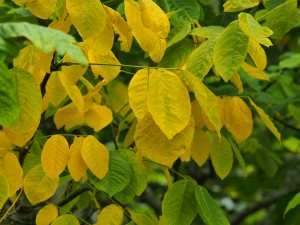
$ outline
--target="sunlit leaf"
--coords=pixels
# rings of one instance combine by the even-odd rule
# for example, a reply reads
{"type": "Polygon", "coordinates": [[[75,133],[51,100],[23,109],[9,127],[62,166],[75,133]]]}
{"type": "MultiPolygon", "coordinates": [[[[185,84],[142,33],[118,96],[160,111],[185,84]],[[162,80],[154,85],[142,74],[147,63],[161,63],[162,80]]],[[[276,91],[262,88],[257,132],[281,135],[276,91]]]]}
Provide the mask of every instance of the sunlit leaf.
{"type": "Polygon", "coordinates": [[[41,208],[38,212],[35,220],[36,224],[37,225],[49,225],[52,221],[56,219],[58,215],[58,210],[56,206],[51,204],[50,204],[41,208]]]}
{"type": "Polygon", "coordinates": [[[52,225],[80,225],[79,221],[78,220],[74,215],[66,214],[61,216],[60,216],[55,219],[51,224],[52,225]]]}
{"type": "Polygon", "coordinates": [[[260,0],[227,0],[223,5],[225,13],[226,12],[232,12],[241,11],[245,9],[251,8],[257,6],[259,4],[260,0]]]}
{"type": "Polygon", "coordinates": [[[36,16],[42,19],[47,19],[51,16],[55,9],[57,0],[36,0],[34,1],[28,1],[27,0],[26,5],[31,12],[36,16]]]}
{"type": "Polygon", "coordinates": [[[264,50],[260,45],[260,44],[251,38],[249,40],[248,52],[251,57],[255,63],[256,67],[260,70],[264,70],[266,68],[267,64],[267,58],[266,54],[264,50]]]}
{"type": "Polygon", "coordinates": [[[209,138],[209,137],[205,132],[198,128],[196,128],[194,134],[193,143],[191,149],[191,155],[194,161],[200,166],[201,166],[205,163],[209,156],[210,147],[209,138]]]}
{"type": "Polygon", "coordinates": [[[268,80],[266,81],[270,80],[269,76],[264,72],[261,70],[259,70],[259,69],[252,66],[245,62],[243,62],[242,65],[243,70],[250,76],[254,78],[264,80],[268,80]]]}
{"type": "Polygon", "coordinates": [[[190,32],[190,35],[194,35],[206,38],[210,38],[214,36],[216,36],[216,34],[219,34],[223,32],[225,28],[220,26],[208,26],[206,27],[202,27],[194,29],[190,32]]]}
{"type": "Polygon", "coordinates": [[[97,221],[95,225],[108,225],[106,224],[115,225],[121,225],[123,221],[123,211],[122,207],[112,204],[111,204],[102,209],[102,210],[99,215],[97,221]]]}

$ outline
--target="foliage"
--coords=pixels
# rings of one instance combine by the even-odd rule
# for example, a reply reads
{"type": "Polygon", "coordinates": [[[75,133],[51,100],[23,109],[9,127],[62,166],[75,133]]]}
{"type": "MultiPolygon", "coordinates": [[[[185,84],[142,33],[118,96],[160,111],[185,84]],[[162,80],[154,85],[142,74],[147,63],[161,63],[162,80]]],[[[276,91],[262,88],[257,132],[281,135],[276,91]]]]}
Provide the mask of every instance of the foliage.
{"type": "Polygon", "coordinates": [[[300,140],[299,78],[300,64],[300,11],[295,0],[262,1],[258,0],[228,0],[222,4],[216,0],[88,0],[84,1],[74,0],[0,0],[0,195],[1,223],[32,224],[99,224],[176,225],[202,224],[215,225],[240,224],[253,225],[265,220],[267,224],[293,224],[299,220],[299,194],[292,199],[300,187],[296,166],[299,162],[300,140]]]}

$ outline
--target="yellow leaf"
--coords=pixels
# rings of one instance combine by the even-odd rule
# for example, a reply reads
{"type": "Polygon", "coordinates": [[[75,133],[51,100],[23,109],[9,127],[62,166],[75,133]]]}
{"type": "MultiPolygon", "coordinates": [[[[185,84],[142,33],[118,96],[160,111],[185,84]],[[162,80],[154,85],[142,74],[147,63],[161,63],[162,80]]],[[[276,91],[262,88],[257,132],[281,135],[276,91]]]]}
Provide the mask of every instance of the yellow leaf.
{"type": "Polygon", "coordinates": [[[121,225],[123,221],[123,211],[122,207],[112,204],[110,205],[109,205],[104,208],[103,208],[98,217],[97,223],[94,225],[121,225]]]}
{"type": "MultiPolygon", "coordinates": [[[[70,19],[70,17],[68,17],[64,20],[65,19],[57,20],[53,20],[49,26],[47,27],[61,31],[65,33],[69,33],[72,23],[70,19]]],[[[60,2],[62,1],[57,1],[60,2]]]]}
{"type": "Polygon", "coordinates": [[[171,139],[177,134],[185,128],[189,122],[191,114],[191,105],[189,95],[187,90],[177,75],[167,70],[163,69],[159,69],[149,77],[149,88],[147,98],[147,104],[150,112],[155,122],[166,136],[171,139]]]}
{"type": "Polygon", "coordinates": [[[69,20],[69,17],[67,17],[68,13],[66,7],[66,0],[58,0],[56,5],[55,12],[55,13],[59,20],[65,20],[63,19],[69,20]]]}
{"type": "Polygon", "coordinates": [[[230,79],[230,80],[238,90],[238,94],[241,94],[243,91],[243,86],[242,82],[238,73],[236,72],[230,79]]]}
{"type": "Polygon", "coordinates": [[[108,125],[112,122],[113,118],[112,112],[108,107],[94,104],[88,111],[86,111],[84,115],[87,125],[95,129],[94,130],[96,133],[108,125]]]}
{"type": "Polygon", "coordinates": [[[49,225],[56,217],[57,219],[58,214],[58,210],[56,206],[51,204],[49,205],[47,205],[41,208],[38,212],[35,220],[36,224],[37,225],[49,225]]]}
{"type": "Polygon", "coordinates": [[[123,51],[127,52],[130,50],[132,43],[132,34],[131,29],[127,23],[122,17],[119,13],[112,9],[108,7],[104,6],[111,22],[114,30],[119,36],[119,39],[121,43],[121,51],[123,51]]]}
{"type": "Polygon", "coordinates": [[[60,76],[60,72],[56,71],[57,72],[52,72],[46,85],[46,92],[43,100],[46,98],[48,98],[49,104],[50,102],[53,106],[58,107],[61,102],[66,98],[67,94],[66,90],[61,81],[60,76]]]}
{"type": "Polygon", "coordinates": [[[73,142],[70,148],[70,154],[68,162],[68,168],[71,175],[74,180],[74,181],[78,182],[81,178],[85,179],[88,177],[87,176],[86,172],[88,168],[82,157],[81,152],[81,150],[84,139],[83,137],[75,137],[73,142]]]}
{"type": "Polygon", "coordinates": [[[249,137],[252,132],[253,124],[252,115],[251,111],[247,105],[241,98],[237,97],[225,97],[223,99],[225,110],[224,108],[225,114],[225,126],[227,130],[231,132],[238,144],[239,143],[243,141],[244,141],[249,137]]]}
{"type": "Polygon", "coordinates": [[[278,131],[276,127],[275,127],[273,123],[270,119],[268,115],[265,113],[263,109],[262,109],[258,106],[249,98],[250,102],[250,103],[255,109],[264,123],[268,128],[280,142],[281,140],[281,135],[278,131]]]}
{"type": "Polygon", "coordinates": [[[99,178],[99,179],[103,179],[107,172],[108,171],[109,155],[107,148],[102,144],[94,137],[90,135],[84,139],[81,150],[82,157],[84,160],[87,166],[93,174],[99,178]]]}
{"type": "Polygon", "coordinates": [[[8,182],[6,177],[2,175],[0,175],[0,212],[3,206],[6,202],[8,198],[9,186],[8,182]]]}
{"type": "Polygon", "coordinates": [[[28,143],[28,142],[35,134],[38,127],[40,123],[40,120],[38,120],[32,129],[32,130],[26,133],[18,134],[20,133],[15,133],[6,128],[3,129],[4,132],[8,139],[15,145],[21,147],[28,143]]]}
{"type": "Polygon", "coordinates": [[[16,191],[20,189],[23,185],[23,172],[19,162],[18,159],[15,154],[11,152],[7,152],[2,158],[0,156],[0,175],[2,175],[6,177],[9,185],[9,191],[8,196],[11,197],[16,193],[16,191]]]}
{"type": "Polygon", "coordinates": [[[130,106],[132,109],[139,122],[149,111],[147,103],[147,97],[149,86],[149,77],[156,73],[156,70],[152,69],[145,69],[147,68],[139,70],[135,75],[134,75],[129,84],[128,90],[129,102],[130,106]]]}
{"type": "Polygon", "coordinates": [[[250,76],[257,79],[268,80],[266,81],[270,80],[267,74],[260,70],[256,68],[251,66],[245,62],[243,62],[242,65],[243,70],[250,76]]]}
{"type": "MultiPolygon", "coordinates": [[[[3,4],[4,0],[0,0],[0,4],[3,4]]],[[[2,208],[2,207],[1,206],[1,208],[2,208]]]]}
{"type": "Polygon", "coordinates": [[[168,168],[164,167],[162,167],[162,169],[165,175],[167,182],[168,188],[170,188],[172,186],[173,180],[168,168]]]}
{"type": "Polygon", "coordinates": [[[148,53],[151,59],[155,62],[159,62],[162,58],[166,49],[166,42],[164,38],[160,38],[157,33],[162,32],[162,30],[155,30],[154,31],[152,27],[149,27],[149,28],[145,26],[142,20],[142,16],[140,8],[138,4],[132,0],[126,0],[124,1],[125,7],[125,12],[126,18],[128,23],[132,29],[133,34],[139,44],[144,51],[148,53]]]}
{"type": "Polygon", "coordinates": [[[195,129],[195,130],[192,147],[191,148],[191,155],[193,159],[198,165],[198,166],[202,166],[206,161],[207,160],[209,155],[210,149],[209,137],[205,132],[198,128],[195,129]]]}
{"type": "Polygon", "coordinates": [[[3,131],[0,131],[0,156],[2,156],[2,152],[4,153],[13,146],[11,142],[7,137],[3,131]]]}
{"type": "Polygon", "coordinates": [[[212,124],[215,129],[220,137],[221,136],[220,131],[223,125],[220,110],[220,106],[218,98],[202,83],[200,79],[199,79],[193,74],[187,71],[182,71],[183,78],[194,93],[199,104],[204,113],[207,117],[208,121],[212,124]]]}
{"type": "Polygon", "coordinates": [[[267,64],[267,59],[266,54],[264,50],[259,43],[251,38],[249,39],[248,52],[249,54],[255,63],[256,67],[261,71],[265,69],[267,64]]]}
{"type": "Polygon", "coordinates": [[[12,132],[20,134],[29,133],[40,119],[42,108],[42,98],[39,86],[33,76],[27,72],[22,69],[18,68],[14,68],[14,69],[10,71],[15,80],[17,91],[17,95],[18,101],[20,108],[20,114],[17,120],[14,125],[10,127],[6,127],[12,132]]]}
{"type": "Polygon", "coordinates": [[[91,37],[96,35],[102,32],[105,26],[106,20],[106,13],[101,2],[97,0],[87,0],[83,1],[79,0],[66,0],[66,6],[69,13],[70,18],[73,24],[83,39],[91,38],[91,37]]]}
{"type": "Polygon", "coordinates": [[[67,141],[63,136],[59,135],[54,135],[47,140],[43,147],[43,150],[41,156],[41,163],[46,174],[51,178],[58,178],[59,176],[64,170],[67,164],[69,155],[69,146],[67,141]]]}
{"type": "Polygon", "coordinates": [[[53,13],[55,9],[57,0],[36,0],[34,1],[27,1],[26,5],[31,12],[37,17],[41,18],[42,19],[48,19],[53,13]]]}
{"type": "Polygon", "coordinates": [[[170,24],[167,16],[157,4],[152,0],[139,0],[138,3],[140,7],[142,21],[145,26],[145,27],[149,28],[154,32],[161,38],[165,38],[167,37],[170,30],[170,24]]]}
{"type": "Polygon", "coordinates": [[[202,116],[202,110],[197,100],[195,100],[191,103],[192,109],[192,113],[195,123],[195,127],[200,129],[203,128],[205,124],[202,116]]]}
{"type": "Polygon", "coordinates": [[[58,186],[59,181],[58,177],[54,179],[47,176],[45,173],[41,164],[38,164],[30,170],[27,174],[24,179],[24,190],[26,195],[28,199],[33,205],[46,200],[50,198],[55,192],[58,186]]]}
{"type": "Polygon", "coordinates": [[[68,214],[66,214],[56,218],[51,224],[52,225],[80,225],[79,221],[78,220],[75,216],[68,214]]]}
{"type": "Polygon", "coordinates": [[[134,143],[134,137],[137,121],[138,120],[134,120],[125,136],[124,141],[124,146],[127,148],[134,143]]]}
{"type": "Polygon", "coordinates": [[[165,165],[171,168],[175,160],[179,158],[191,145],[193,137],[194,129],[194,121],[192,117],[188,125],[179,133],[171,140],[167,138],[154,121],[150,114],[148,114],[137,124],[134,139],[138,150],[141,151],[143,156],[155,162],[160,164],[165,165]]]}

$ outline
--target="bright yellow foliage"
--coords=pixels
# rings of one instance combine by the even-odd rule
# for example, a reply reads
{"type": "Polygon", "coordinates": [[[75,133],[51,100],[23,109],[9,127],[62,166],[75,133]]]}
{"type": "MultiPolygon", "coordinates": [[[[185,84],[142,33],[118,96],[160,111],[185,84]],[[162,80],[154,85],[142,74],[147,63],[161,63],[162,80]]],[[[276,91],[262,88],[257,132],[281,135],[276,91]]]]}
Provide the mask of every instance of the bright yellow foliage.
{"type": "Polygon", "coordinates": [[[8,182],[9,186],[9,191],[8,196],[11,197],[16,193],[16,191],[20,189],[23,185],[23,172],[19,162],[18,159],[15,154],[11,152],[7,152],[6,154],[1,157],[0,158],[0,176],[5,176],[8,182]]]}
{"type": "Polygon", "coordinates": [[[165,135],[171,140],[174,136],[180,132],[186,127],[190,120],[191,112],[191,105],[188,92],[187,90],[177,75],[167,70],[163,69],[159,69],[149,77],[149,88],[147,96],[147,102],[148,108],[155,122],[165,135]]]}
{"type": "Polygon", "coordinates": [[[249,39],[248,52],[249,54],[255,63],[256,67],[260,70],[262,71],[266,68],[267,64],[267,59],[266,54],[264,50],[259,43],[255,40],[251,38],[249,39]]]}
{"type": "Polygon", "coordinates": [[[205,125],[202,115],[202,110],[197,100],[193,100],[191,104],[192,108],[192,115],[194,119],[195,123],[195,128],[199,128],[200,129],[204,127],[205,125]]]}
{"type": "Polygon", "coordinates": [[[72,22],[75,27],[84,40],[92,37],[102,32],[105,26],[106,18],[106,13],[101,2],[97,0],[87,0],[83,1],[79,0],[66,0],[66,4],[69,15],[72,22]]]}
{"type": "Polygon", "coordinates": [[[51,74],[48,81],[46,85],[46,91],[43,101],[48,100],[48,103],[51,103],[53,106],[58,107],[61,102],[66,98],[67,94],[66,90],[61,81],[60,74],[60,72],[56,72],[58,71],[51,73],[51,74]]]}
{"type": "Polygon", "coordinates": [[[238,92],[240,95],[243,91],[243,85],[240,77],[238,73],[235,73],[231,78],[230,80],[238,90],[238,92]]]}
{"type": "Polygon", "coordinates": [[[70,147],[70,154],[68,162],[68,168],[71,175],[74,180],[74,181],[78,182],[81,179],[85,179],[88,177],[87,176],[86,172],[88,168],[82,157],[81,152],[82,145],[85,138],[81,137],[76,137],[75,136],[74,141],[70,147]]]}
{"type": "Polygon", "coordinates": [[[51,16],[55,9],[57,0],[37,0],[33,1],[27,1],[26,5],[31,12],[36,16],[42,19],[47,19],[51,16]]]}
{"type": "Polygon", "coordinates": [[[200,166],[201,166],[205,163],[208,158],[210,150],[209,136],[202,130],[198,128],[196,128],[194,134],[193,143],[191,149],[191,155],[194,161],[200,166]]]}
{"type": "Polygon", "coordinates": [[[123,211],[122,207],[112,204],[110,205],[109,205],[104,208],[103,208],[98,217],[97,222],[95,225],[121,225],[123,221],[123,211]]]}
{"type": "Polygon", "coordinates": [[[63,20],[53,20],[49,26],[47,27],[61,31],[65,33],[68,33],[71,27],[72,23],[69,16],[65,20],[61,19],[63,20]]]}
{"type": "Polygon", "coordinates": [[[60,216],[55,219],[51,224],[52,225],[80,225],[79,221],[78,220],[75,216],[69,214],[65,214],[65,215],[60,216]]]}
{"type": "Polygon", "coordinates": [[[44,171],[42,165],[38,164],[30,170],[27,174],[24,179],[24,190],[27,197],[30,202],[34,205],[40,202],[42,202],[50,198],[55,192],[58,186],[59,181],[58,177],[53,179],[53,178],[48,177],[44,171]]]}
{"type": "Polygon", "coordinates": [[[69,154],[69,146],[67,141],[63,136],[59,135],[52,135],[54,136],[50,137],[44,145],[41,157],[41,163],[46,174],[53,179],[59,177],[59,176],[64,170],[67,165],[69,154]]]}
{"type": "Polygon", "coordinates": [[[254,67],[249,65],[248,63],[244,62],[242,65],[243,70],[250,76],[257,79],[265,80],[269,81],[270,80],[267,74],[260,70],[254,67]]]}
{"type": "Polygon", "coordinates": [[[167,136],[162,132],[158,126],[154,121],[150,114],[148,114],[137,124],[134,139],[138,150],[142,151],[142,155],[147,158],[155,162],[160,164],[165,165],[171,168],[175,160],[185,153],[186,150],[190,148],[192,142],[194,131],[194,121],[192,117],[189,123],[181,132],[176,135],[173,139],[169,140],[167,136]]]}
{"type": "Polygon", "coordinates": [[[250,135],[252,132],[253,123],[251,110],[249,108],[246,104],[241,98],[237,97],[225,97],[224,99],[223,97],[225,116],[225,126],[227,130],[231,132],[237,142],[239,143],[246,140],[250,135]]]}
{"type": "Polygon", "coordinates": [[[57,219],[58,214],[58,210],[56,206],[51,204],[43,207],[38,211],[35,222],[36,222],[36,225],[49,225],[56,217],[57,219]]]}
{"type": "Polygon", "coordinates": [[[106,174],[108,170],[109,158],[109,154],[107,148],[102,144],[94,137],[89,135],[84,140],[82,144],[81,151],[81,155],[87,166],[94,175],[100,179],[103,179],[106,174]]]}
{"type": "Polygon", "coordinates": [[[8,197],[9,188],[9,184],[7,180],[6,176],[0,175],[0,213],[1,211],[1,210],[6,201],[7,201],[8,197]]]}
{"type": "MultiPolygon", "coordinates": [[[[0,152],[4,151],[5,149],[5,152],[12,147],[12,144],[10,140],[8,139],[3,131],[0,131],[0,152]]],[[[0,156],[2,156],[1,152],[0,154],[0,156]]]]}

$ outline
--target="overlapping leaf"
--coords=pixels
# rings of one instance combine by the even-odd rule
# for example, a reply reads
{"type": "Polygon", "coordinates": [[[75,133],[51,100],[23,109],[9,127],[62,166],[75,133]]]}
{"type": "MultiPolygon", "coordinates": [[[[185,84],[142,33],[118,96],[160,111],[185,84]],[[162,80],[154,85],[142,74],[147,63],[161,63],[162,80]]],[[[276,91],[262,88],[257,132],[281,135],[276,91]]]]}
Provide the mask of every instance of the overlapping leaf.
{"type": "Polygon", "coordinates": [[[38,212],[36,216],[36,217],[35,221],[37,225],[49,225],[52,221],[56,219],[58,215],[58,211],[57,207],[51,204],[50,204],[41,208],[38,212]]]}
{"type": "Polygon", "coordinates": [[[51,224],[52,225],[80,225],[79,221],[78,220],[74,215],[66,214],[61,216],[60,216],[55,219],[51,224]]]}

